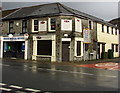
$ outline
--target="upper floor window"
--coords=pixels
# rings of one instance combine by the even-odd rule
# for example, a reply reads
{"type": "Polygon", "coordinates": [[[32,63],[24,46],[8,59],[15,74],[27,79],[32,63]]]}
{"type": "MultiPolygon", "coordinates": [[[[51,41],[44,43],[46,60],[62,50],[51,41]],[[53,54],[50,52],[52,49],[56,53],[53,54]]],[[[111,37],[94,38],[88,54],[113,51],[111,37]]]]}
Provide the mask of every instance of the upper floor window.
{"type": "Polygon", "coordinates": [[[109,33],[109,26],[107,26],[107,33],[109,33]]]}
{"type": "Polygon", "coordinates": [[[56,19],[55,18],[51,18],[50,22],[50,26],[51,30],[55,30],[56,28],[56,19]]]}
{"type": "Polygon", "coordinates": [[[111,29],[111,33],[113,34],[113,26],[111,29]]]}
{"type": "Polygon", "coordinates": [[[14,33],[13,30],[14,21],[9,21],[9,33],[14,33]]]}
{"type": "Polygon", "coordinates": [[[93,22],[89,21],[89,28],[91,31],[92,27],[92,23],[93,22]]]}
{"type": "Polygon", "coordinates": [[[102,32],[104,32],[104,24],[102,24],[102,32]]]}
{"type": "Polygon", "coordinates": [[[26,33],[27,31],[27,20],[23,20],[22,23],[22,33],[26,33]]]}
{"type": "Polygon", "coordinates": [[[115,30],[115,35],[117,35],[117,27],[115,30]]]}
{"type": "Polygon", "coordinates": [[[38,27],[39,25],[38,20],[34,20],[34,31],[38,31],[38,27]]]}

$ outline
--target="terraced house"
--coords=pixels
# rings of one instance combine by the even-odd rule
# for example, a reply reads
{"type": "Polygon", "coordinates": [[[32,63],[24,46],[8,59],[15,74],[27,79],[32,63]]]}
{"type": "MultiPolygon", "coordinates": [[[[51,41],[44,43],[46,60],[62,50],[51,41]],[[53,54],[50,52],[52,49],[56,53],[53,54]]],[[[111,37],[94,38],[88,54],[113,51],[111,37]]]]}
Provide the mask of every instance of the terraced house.
{"type": "Polygon", "coordinates": [[[6,58],[6,57],[10,58],[14,57],[15,58],[19,58],[36,60],[53,61],[51,62],[58,61],[56,62],[69,61],[91,60],[101,58],[101,53],[104,52],[108,52],[109,49],[112,49],[114,52],[114,57],[118,57],[119,56],[118,49],[118,31],[117,27],[111,24],[106,22],[103,20],[87,14],[71,8],[59,3],[50,3],[52,4],[48,4],[18,8],[20,9],[9,10],[10,13],[7,13],[7,11],[3,11],[2,26],[3,28],[1,32],[0,30],[0,57],[2,58],[6,58]],[[6,16],[3,15],[7,14],[6,16]]]}

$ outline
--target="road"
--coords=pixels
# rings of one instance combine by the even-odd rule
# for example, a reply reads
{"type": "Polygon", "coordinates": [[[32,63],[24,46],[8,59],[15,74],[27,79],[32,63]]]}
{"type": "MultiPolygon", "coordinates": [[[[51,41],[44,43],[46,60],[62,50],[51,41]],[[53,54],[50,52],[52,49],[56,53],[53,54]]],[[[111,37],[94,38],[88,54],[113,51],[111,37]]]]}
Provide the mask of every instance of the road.
{"type": "MultiPolygon", "coordinates": [[[[79,67],[71,65],[61,65],[55,64],[41,63],[23,62],[19,62],[19,60],[15,61],[9,60],[0,60],[0,68],[2,68],[2,81],[0,84],[2,86],[1,90],[10,92],[13,91],[12,93],[32,93],[32,92],[36,93],[40,91],[46,93],[54,93],[54,91],[118,91],[118,72],[120,71],[110,70],[101,69],[91,68],[79,67]],[[6,90],[7,89],[9,90],[6,90]]],[[[4,91],[3,93],[5,93],[4,91]]]]}

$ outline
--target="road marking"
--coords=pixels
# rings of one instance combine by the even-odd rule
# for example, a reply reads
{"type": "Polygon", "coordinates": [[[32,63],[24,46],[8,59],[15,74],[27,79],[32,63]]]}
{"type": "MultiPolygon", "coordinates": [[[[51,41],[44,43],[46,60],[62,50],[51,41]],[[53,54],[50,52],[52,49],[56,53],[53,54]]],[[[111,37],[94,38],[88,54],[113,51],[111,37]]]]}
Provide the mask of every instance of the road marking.
{"type": "MultiPolygon", "coordinates": [[[[62,72],[74,73],[78,74],[82,74],[86,75],[95,76],[95,74],[88,73],[78,72],[67,71],[61,70],[48,69],[40,68],[38,68],[38,69],[51,71],[62,72]]],[[[118,76],[114,76],[104,75],[99,75],[97,76],[108,77],[116,78],[118,76]]]]}
{"type": "Polygon", "coordinates": [[[114,68],[118,68],[120,66],[115,66],[111,68],[108,70],[113,70],[114,68]]]}
{"type": "Polygon", "coordinates": [[[24,87],[22,87],[13,85],[11,85],[8,87],[20,89],[24,87]]]}
{"type": "Polygon", "coordinates": [[[2,88],[1,86],[0,90],[9,91],[11,91],[11,89],[6,88],[2,88]]]}
{"type": "Polygon", "coordinates": [[[1,66],[9,66],[11,65],[1,64],[0,65],[1,66]]]}
{"type": "Polygon", "coordinates": [[[25,88],[25,90],[30,91],[36,92],[40,92],[42,90],[33,89],[29,88],[25,88]]]}
{"type": "Polygon", "coordinates": [[[5,86],[7,84],[1,83],[0,84],[1,86],[5,86]]]}

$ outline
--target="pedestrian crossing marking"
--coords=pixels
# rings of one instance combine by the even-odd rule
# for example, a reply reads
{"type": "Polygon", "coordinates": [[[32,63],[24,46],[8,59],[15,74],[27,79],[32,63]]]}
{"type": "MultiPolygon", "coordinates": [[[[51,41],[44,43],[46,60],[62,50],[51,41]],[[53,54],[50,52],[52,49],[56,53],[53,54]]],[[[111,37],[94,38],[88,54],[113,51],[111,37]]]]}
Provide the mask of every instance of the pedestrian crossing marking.
{"type": "Polygon", "coordinates": [[[8,92],[12,93],[10,92],[17,93],[42,93],[40,92],[45,93],[53,93],[51,92],[44,92],[40,90],[31,88],[26,88],[16,85],[9,85],[4,83],[0,83],[0,86],[1,84],[0,90],[4,92],[4,91],[8,92]]]}
{"type": "Polygon", "coordinates": [[[1,87],[0,90],[7,91],[11,91],[12,89],[5,88],[1,87]]]}
{"type": "Polygon", "coordinates": [[[7,84],[1,83],[0,84],[2,86],[6,85],[7,84]]]}
{"type": "Polygon", "coordinates": [[[24,87],[22,87],[13,85],[11,85],[8,87],[20,89],[24,87]]]}
{"type": "Polygon", "coordinates": [[[38,90],[29,88],[25,88],[25,90],[36,92],[40,92],[42,90],[38,90]]]}

